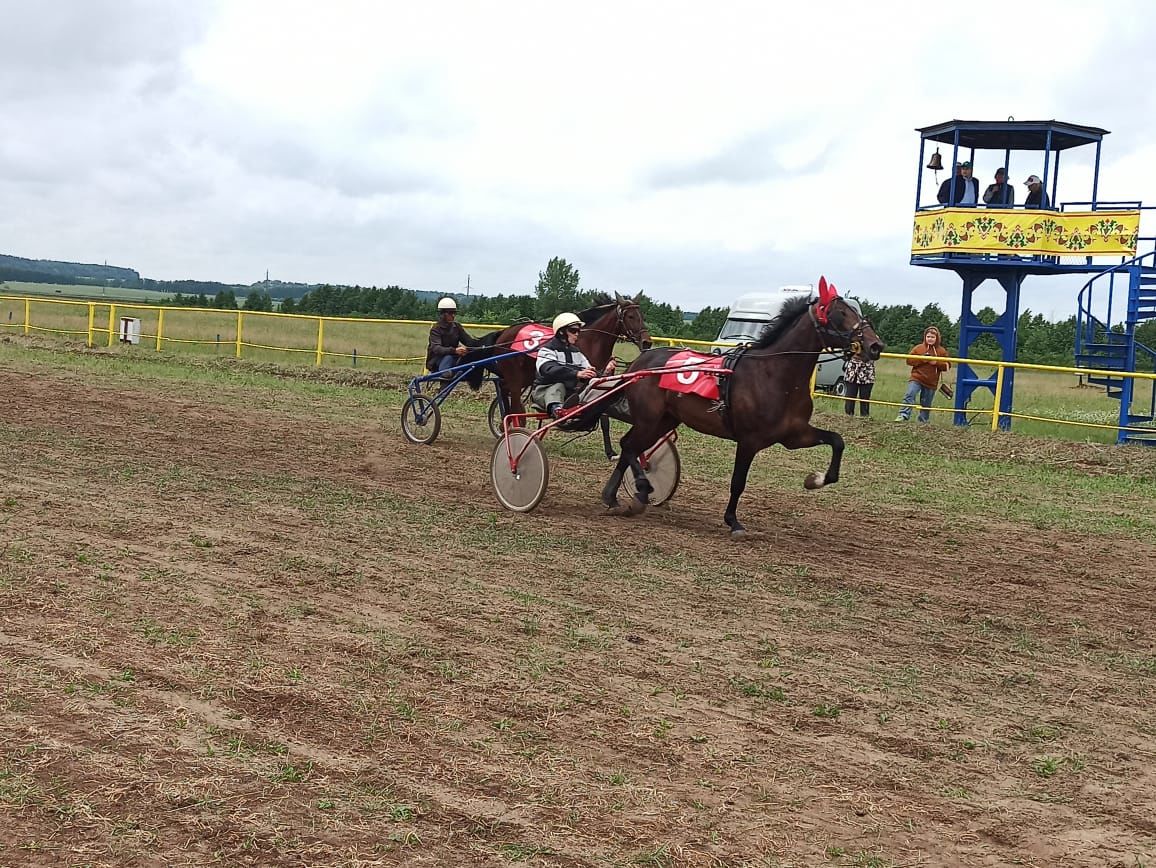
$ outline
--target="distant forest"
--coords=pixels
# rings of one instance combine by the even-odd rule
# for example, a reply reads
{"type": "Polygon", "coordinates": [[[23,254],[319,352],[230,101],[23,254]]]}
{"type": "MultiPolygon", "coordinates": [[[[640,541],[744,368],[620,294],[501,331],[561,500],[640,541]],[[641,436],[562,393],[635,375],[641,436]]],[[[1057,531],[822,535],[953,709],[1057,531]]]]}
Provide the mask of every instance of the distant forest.
{"type": "MultiPolygon", "coordinates": [[[[553,258],[540,274],[534,293],[473,297],[456,296],[462,322],[502,325],[521,320],[549,321],[557,312],[587,308],[596,291],[579,289],[579,272],[563,259],[553,258]]],[[[399,286],[377,287],[348,287],[324,285],[311,290],[297,300],[287,299],[279,307],[280,312],[329,316],[357,316],[386,319],[435,320],[437,293],[417,293],[399,286]]],[[[946,347],[958,351],[959,321],[933,302],[920,309],[910,305],[878,305],[860,298],[861,307],[892,352],[905,353],[922,339],[923,330],[930,324],[939,327],[946,347]]],[[[1019,321],[1020,360],[1044,364],[1072,364],[1075,333],[1075,317],[1052,323],[1039,314],[1024,310],[1019,321]]],[[[726,307],[705,307],[688,321],[681,308],[651,299],[643,293],[639,298],[648,326],[653,335],[705,341],[715,340],[730,310],[726,307]]],[[[185,299],[183,303],[230,308],[238,306],[237,298],[227,293],[222,296],[185,299]]],[[[972,347],[972,358],[999,358],[999,347],[987,334],[972,347]]],[[[245,299],[245,309],[272,310],[273,300],[258,292],[245,299]]],[[[1140,341],[1156,347],[1156,320],[1138,331],[1140,341]]],[[[977,313],[981,322],[992,323],[998,314],[989,307],[977,313]]]]}
{"type": "Polygon", "coordinates": [[[110,288],[136,289],[168,293],[203,295],[210,298],[229,291],[244,296],[254,288],[259,288],[276,298],[298,298],[314,288],[312,284],[277,281],[259,281],[251,285],[231,284],[213,281],[185,280],[157,280],[141,277],[136,270],[122,267],[48,260],[35,260],[0,254],[0,281],[9,281],[64,285],[89,285],[110,288]]]}
{"type": "MultiPolygon", "coordinates": [[[[260,281],[248,286],[193,280],[160,281],[142,278],[135,270],[112,266],[25,259],[0,254],[0,280],[142,289],[175,294],[167,303],[174,305],[321,315],[413,320],[435,320],[438,292],[411,290],[394,285],[383,288],[260,281]]],[[[557,312],[587,308],[597,291],[580,288],[579,272],[564,259],[551,258],[532,293],[473,297],[450,293],[458,302],[461,321],[498,326],[521,320],[549,321],[557,312]]],[[[939,326],[945,345],[955,353],[958,349],[959,322],[932,302],[919,309],[911,305],[879,305],[860,298],[863,310],[893,352],[905,352],[918,342],[926,325],[939,326]]],[[[1049,364],[1073,364],[1075,317],[1052,323],[1039,314],[1026,310],[1020,316],[1018,332],[1021,361],[1049,364]]],[[[714,340],[726,318],[728,307],[706,307],[689,317],[679,307],[656,301],[641,293],[639,299],[650,330],[656,335],[694,340],[714,340]]],[[[998,348],[990,336],[983,336],[969,354],[977,358],[998,358],[998,348]]],[[[1156,348],[1156,319],[1137,328],[1137,340],[1156,348]]],[[[987,307],[977,315],[982,322],[991,323],[997,314],[987,307]]]]}

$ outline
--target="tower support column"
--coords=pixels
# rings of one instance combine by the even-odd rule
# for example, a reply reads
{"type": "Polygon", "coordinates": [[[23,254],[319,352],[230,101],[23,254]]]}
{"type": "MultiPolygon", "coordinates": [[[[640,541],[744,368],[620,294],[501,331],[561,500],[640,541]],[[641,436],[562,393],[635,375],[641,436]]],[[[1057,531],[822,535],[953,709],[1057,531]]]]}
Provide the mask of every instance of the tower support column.
{"type": "MultiPolygon", "coordinates": [[[[1021,288],[1025,273],[1014,269],[1002,269],[997,272],[959,271],[963,286],[962,308],[960,323],[959,358],[971,358],[971,346],[984,334],[992,334],[1000,348],[1000,360],[1014,362],[1017,358],[1017,338],[1021,288]],[[996,280],[1006,292],[1004,311],[991,325],[981,322],[973,308],[974,291],[988,279],[996,280]]],[[[971,363],[961,363],[957,372],[953,422],[958,425],[968,425],[966,408],[976,389],[986,388],[994,394],[996,381],[994,373],[989,377],[978,377],[971,363]]],[[[1004,373],[999,410],[1001,414],[1010,413],[1013,406],[1014,370],[1007,369],[1004,373]]],[[[998,426],[1007,431],[1012,426],[1010,417],[1001,415],[998,426]]]]}

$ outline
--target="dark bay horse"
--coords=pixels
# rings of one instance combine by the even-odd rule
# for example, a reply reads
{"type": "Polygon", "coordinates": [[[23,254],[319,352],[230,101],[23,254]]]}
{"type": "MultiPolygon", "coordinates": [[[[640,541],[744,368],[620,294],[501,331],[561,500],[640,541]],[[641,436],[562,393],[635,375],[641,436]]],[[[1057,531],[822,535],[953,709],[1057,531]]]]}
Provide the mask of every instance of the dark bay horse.
{"type": "MultiPolygon", "coordinates": [[[[577,313],[585,325],[579,336],[579,347],[595,369],[601,371],[610,360],[616,341],[621,338],[636,344],[643,352],[651,346],[651,337],[642,314],[637,295],[634,299],[615,293],[614,299],[604,293],[594,297],[594,306],[577,313]]],[[[525,413],[523,395],[536,378],[536,363],[534,358],[528,354],[502,359],[493,364],[500,377],[499,383],[508,413],[525,413]]],[[[481,361],[492,356],[511,352],[511,346],[525,323],[521,323],[481,336],[483,346],[465,353],[459,364],[481,361]]],[[[608,457],[613,457],[609,436],[609,423],[604,417],[602,421],[604,444],[608,457]]],[[[466,379],[474,389],[481,385],[483,372],[480,367],[466,379]]],[[[554,336],[548,327],[544,327],[543,343],[554,336]]]]}
{"type": "MultiPolygon", "coordinates": [[[[681,424],[714,436],[737,442],[729,499],[723,518],[735,539],[747,533],[735,514],[755,454],[778,442],[791,450],[825,444],[833,449],[828,471],[809,473],[803,484],[814,490],[838,481],[844,442],[839,433],[815,428],[809,423],[814,408],[808,385],[821,350],[840,347],[867,359],[877,359],[884,346],[869,323],[821,279],[819,299],[813,301],[806,296],[788,302],[755,344],[739,350],[728,383],[722,384],[725,404],[692,394],[684,394],[660,388],[658,375],[643,375],[625,387],[633,424],[621,441],[621,453],[616,466],[602,493],[602,500],[615,514],[634,515],[645,511],[651,486],[641,471],[634,469],[637,494],[625,507],[618,504],[617,493],[625,470],[662,437],[681,424]]],[[[662,348],[645,352],[629,366],[627,373],[663,368],[677,349],[662,348]]]]}

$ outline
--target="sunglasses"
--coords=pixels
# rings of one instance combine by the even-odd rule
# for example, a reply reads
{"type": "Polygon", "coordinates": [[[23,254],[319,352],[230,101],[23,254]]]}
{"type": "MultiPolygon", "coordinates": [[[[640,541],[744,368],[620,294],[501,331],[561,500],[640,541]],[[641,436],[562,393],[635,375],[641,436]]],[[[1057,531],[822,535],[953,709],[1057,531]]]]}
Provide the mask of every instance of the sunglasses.
{"type": "Polygon", "coordinates": [[[582,331],[580,326],[571,326],[564,329],[568,333],[574,334],[578,334],[582,331]]]}

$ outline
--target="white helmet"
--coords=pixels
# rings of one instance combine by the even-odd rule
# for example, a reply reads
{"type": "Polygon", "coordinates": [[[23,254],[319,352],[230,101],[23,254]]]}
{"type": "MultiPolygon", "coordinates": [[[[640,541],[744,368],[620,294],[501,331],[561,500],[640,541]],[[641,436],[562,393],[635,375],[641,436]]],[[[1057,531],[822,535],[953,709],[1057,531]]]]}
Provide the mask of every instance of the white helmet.
{"type": "Polygon", "coordinates": [[[438,311],[452,311],[456,312],[457,308],[456,301],[450,297],[446,297],[439,300],[437,307],[438,311]]]}
{"type": "Polygon", "coordinates": [[[553,320],[552,327],[556,334],[569,326],[576,325],[582,326],[582,321],[578,316],[573,313],[567,312],[558,314],[553,320]]]}

